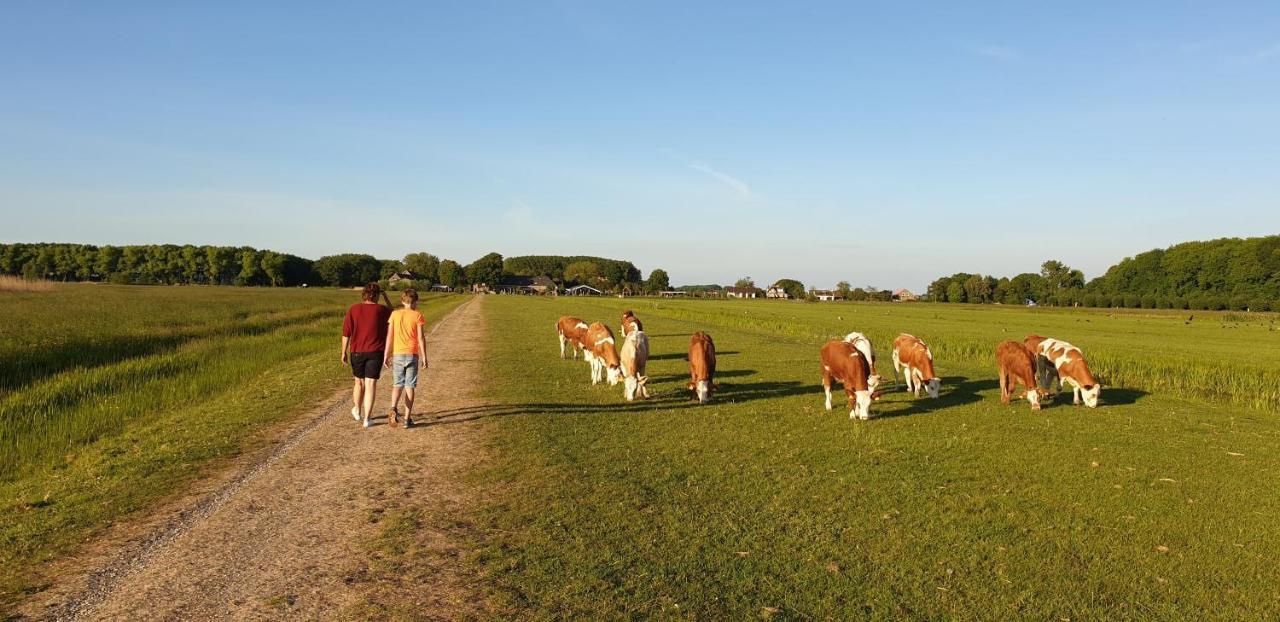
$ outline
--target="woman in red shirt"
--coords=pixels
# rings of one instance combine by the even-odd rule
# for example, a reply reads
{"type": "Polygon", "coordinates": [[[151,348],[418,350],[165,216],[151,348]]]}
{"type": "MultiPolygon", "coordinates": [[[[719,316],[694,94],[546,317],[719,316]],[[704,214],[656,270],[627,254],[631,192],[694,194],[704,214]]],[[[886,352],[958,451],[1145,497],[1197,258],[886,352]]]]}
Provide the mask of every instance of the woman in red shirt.
{"type": "Polygon", "coordinates": [[[390,301],[377,282],[371,282],[362,289],[362,302],[353,305],[348,309],[344,320],[341,345],[341,359],[344,364],[350,363],[354,377],[352,416],[365,427],[369,427],[369,415],[372,410],[377,381],[380,377],[389,317],[393,308],[390,301]],[[380,294],[384,304],[376,302],[380,294]]]}

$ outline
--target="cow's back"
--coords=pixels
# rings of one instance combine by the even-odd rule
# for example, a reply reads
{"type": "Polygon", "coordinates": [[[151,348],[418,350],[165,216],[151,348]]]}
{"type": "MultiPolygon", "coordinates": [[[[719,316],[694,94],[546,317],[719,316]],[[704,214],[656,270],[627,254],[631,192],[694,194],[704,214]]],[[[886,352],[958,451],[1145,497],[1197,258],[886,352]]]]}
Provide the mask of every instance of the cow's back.
{"type": "Polygon", "coordinates": [[[1011,340],[1006,340],[998,345],[996,351],[998,363],[1001,369],[1025,380],[1031,379],[1029,386],[1034,386],[1034,354],[1022,343],[1011,340]]]}
{"type": "Polygon", "coordinates": [[[870,366],[860,348],[850,341],[833,341],[828,342],[821,350],[821,361],[825,370],[835,378],[859,391],[867,390],[870,366]]]}
{"type": "Polygon", "coordinates": [[[716,356],[714,343],[710,336],[699,330],[691,336],[689,351],[689,359],[691,374],[695,380],[713,380],[716,366],[716,356]]]}

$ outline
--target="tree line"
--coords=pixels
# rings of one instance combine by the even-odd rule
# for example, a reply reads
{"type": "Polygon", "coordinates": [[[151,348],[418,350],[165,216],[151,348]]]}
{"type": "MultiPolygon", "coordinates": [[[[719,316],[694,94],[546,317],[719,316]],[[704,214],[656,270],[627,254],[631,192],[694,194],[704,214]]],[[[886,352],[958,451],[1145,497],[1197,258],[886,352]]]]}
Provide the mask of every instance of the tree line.
{"type": "Polygon", "coordinates": [[[1165,249],[1154,249],[1120,261],[1101,276],[1086,283],[1082,273],[1056,260],[1045,261],[1039,273],[1023,273],[1011,278],[965,273],[937,278],[928,288],[928,299],[938,302],[1025,304],[1029,301],[1042,305],[1067,306],[1217,310],[1280,310],[1280,235],[1254,238],[1230,238],[1182,243],[1165,249]]]}
{"type": "Polygon", "coordinates": [[[352,287],[375,281],[387,283],[393,274],[407,276],[396,285],[428,289],[438,284],[457,290],[472,284],[496,286],[509,276],[548,276],[561,285],[588,284],[605,290],[658,291],[670,288],[667,272],[656,268],[645,281],[632,262],[594,257],[527,256],[504,259],[502,255],[493,251],[466,265],[425,252],[408,253],[403,259],[380,259],[368,254],[348,253],[325,256],[314,261],[290,254],[248,247],[177,245],[170,244],[103,246],[64,243],[0,244],[0,274],[19,276],[32,280],[99,281],[123,284],[278,286],[318,285],[352,287]]]}

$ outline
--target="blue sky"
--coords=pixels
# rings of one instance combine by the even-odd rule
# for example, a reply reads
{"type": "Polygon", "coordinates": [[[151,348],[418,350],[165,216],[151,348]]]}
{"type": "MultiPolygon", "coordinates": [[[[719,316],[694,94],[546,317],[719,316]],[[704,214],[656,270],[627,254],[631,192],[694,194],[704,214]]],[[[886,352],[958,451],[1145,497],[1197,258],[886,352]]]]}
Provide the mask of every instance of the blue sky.
{"type": "Polygon", "coordinates": [[[605,255],[669,270],[675,283],[726,282],[747,274],[762,282],[788,276],[822,287],[844,278],[856,284],[921,289],[935,276],[960,270],[1012,275],[1055,257],[1096,276],[1122,257],[1183,240],[1280,233],[1280,4],[1272,2],[980,3],[585,2],[187,3],[8,1],[0,9],[0,241],[247,244],[310,256],[349,251],[394,257],[420,249],[467,262],[486,252],[605,255]]]}

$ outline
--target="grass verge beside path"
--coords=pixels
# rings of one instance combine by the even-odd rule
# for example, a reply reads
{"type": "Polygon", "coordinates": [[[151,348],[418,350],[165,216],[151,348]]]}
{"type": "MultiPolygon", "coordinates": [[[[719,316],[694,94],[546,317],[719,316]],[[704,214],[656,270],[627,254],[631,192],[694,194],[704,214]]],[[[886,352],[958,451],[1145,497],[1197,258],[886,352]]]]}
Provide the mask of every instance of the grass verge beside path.
{"type": "MultiPolygon", "coordinates": [[[[823,411],[817,353],[824,336],[858,330],[875,331],[887,377],[889,327],[920,334],[1001,332],[999,324],[964,328],[964,310],[917,308],[896,317],[899,307],[867,305],[855,310],[876,320],[858,320],[846,305],[739,305],[733,301],[656,306],[645,312],[640,300],[492,298],[484,308],[493,342],[486,361],[488,397],[500,405],[480,414],[494,425],[496,466],[477,477],[497,502],[483,512],[476,559],[509,615],[532,619],[690,618],[1059,619],[1260,619],[1280,616],[1280,466],[1280,422],[1274,412],[1184,399],[1111,385],[1096,411],[1057,403],[1039,412],[1001,404],[989,357],[936,355],[944,383],[940,400],[917,400],[894,391],[875,404],[876,420],[852,423],[845,410],[823,411]],[[559,315],[570,314],[616,326],[621,309],[635,306],[651,339],[650,402],[626,405],[620,387],[590,387],[585,363],[559,360],[552,326],[559,315]],[[714,405],[696,406],[685,391],[687,336],[696,329],[712,332],[720,352],[720,392],[714,405]]],[[[1061,333],[1078,320],[1092,333],[1105,333],[1107,314],[1090,312],[1048,319],[1010,309],[1009,325],[1049,325],[1061,333]]],[[[1166,344],[1134,329],[1132,348],[1151,351],[1166,344]]]]}
{"type": "MultiPolygon", "coordinates": [[[[37,322],[38,310],[71,299],[79,304],[75,314],[58,314],[51,326],[9,325],[0,337],[6,367],[13,352],[44,348],[31,359],[50,373],[40,377],[6,374],[8,391],[0,395],[0,437],[4,442],[4,477],[0,479],[0,606],[44,588],[50,579],[40,574],[41,565],[69,553],[104,527],[150,508],[243,451],[270,443],[278,424],[312,408],[349,379],[350,371],[336,360],[342,313],[359,295],[345,290],[263,290],[255,298],[232,288],[142,288],[76,285],[59,287],[54,293],[0,299],[0,313],[37,322]],[[111,343],[110,355],[79,360],[78,334],[88,343],[111,343]],[[155,348],[147,339],[152,334],[167,347],[155,348]],[[65,315],[82,318],[79,326],[65,315]]],[[[423,298],[428,321],[435,321],[466,298],[459,296],[423,298]]]]}

